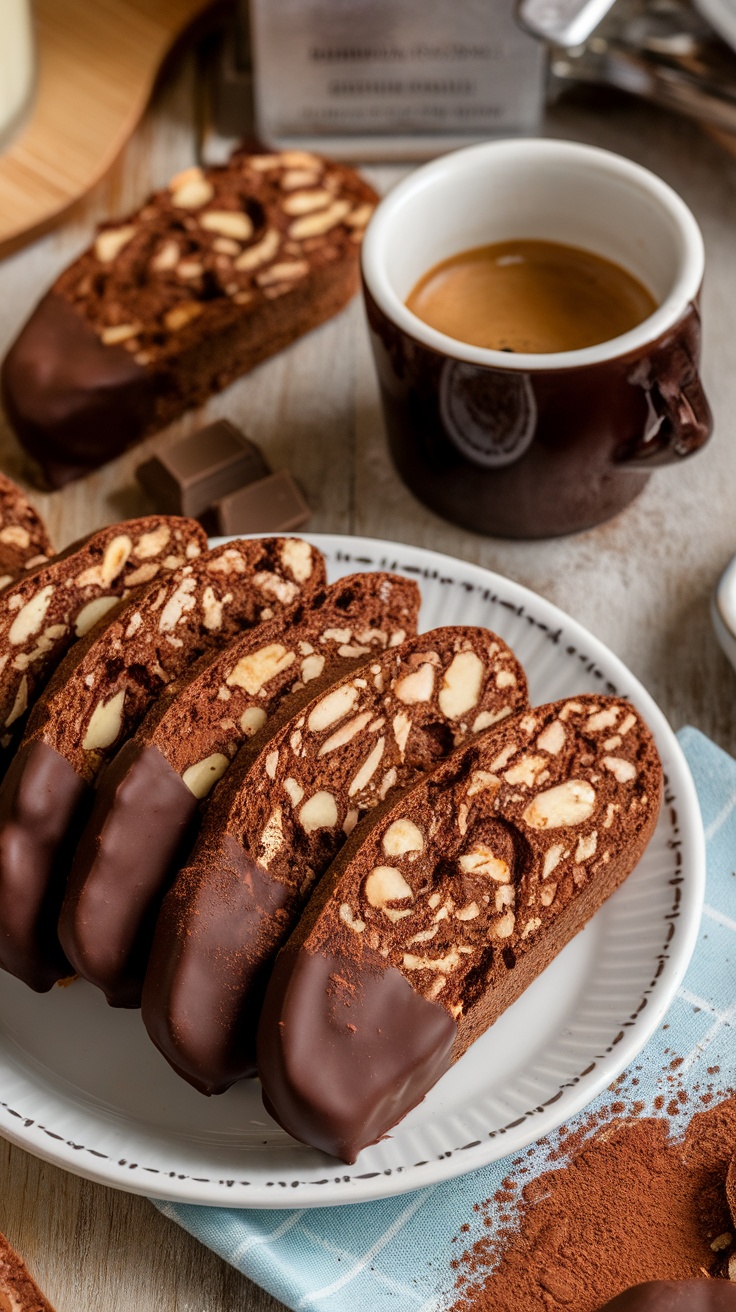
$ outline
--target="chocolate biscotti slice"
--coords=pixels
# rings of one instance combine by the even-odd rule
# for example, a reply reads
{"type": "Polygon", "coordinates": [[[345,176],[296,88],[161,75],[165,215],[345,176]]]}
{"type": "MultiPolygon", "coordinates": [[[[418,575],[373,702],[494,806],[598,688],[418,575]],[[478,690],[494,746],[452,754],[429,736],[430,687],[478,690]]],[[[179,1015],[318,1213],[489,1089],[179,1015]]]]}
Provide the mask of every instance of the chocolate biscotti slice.
{"type": "Polygon", "coordinates": [[[4,474],[0,473],[0,589],[4,588],[26,570],[43,564],[55,553],[45,524],[20,487],[4,474]]]}
{"type": "Polygon", "coordinates": [[[416,632],[420,597],[416,583],[396,575],[366,573],[349,576],[295,607],[281,619],[268,622],[238,638],[156,704],[104,774],[73,861],[59,923],[59,937],[67,957],[78,974],[102,989],[111,1005],[138,1006],[156,915],[173,873],[185,858],[184,845],[192,845],[203,802],[245,741],[265,725],[286,699],[330,668],[337,679],[355,660],[397,645],[416,632]]]}
{"type": "Polygon", "coordinates": [[[101,228],[93,245],[62,273],[22,330],[5,359],[1,379],[5,409],[21,441],[39,462],[52,486],[60,486],[111,458],[206,398],[342,309],[358,288],[359,241],[377,198],[371,187],[350,168],[302,150],[268,154],[236,153],[225,166],[181,172],[134,214],[101,228]]]}
{"type": "Polygon", "coordinates": [[[23,721],[38,692],[74,641],[85,634],[121,597],[199,556],[207,546],[207,537],[195,520],[166,516],[150,516],[109,526],[68,549],[0,594],[0,748],[7,754],[11,744],[19,739],[23,721]]]}
{"type": "Polygon", "coordinates": [[[458,749],[429,776],[373,817],[341,853],[316,890],[296,930],[277,959],[267,991],[258,1038],[258,1062],[267,1108],[293,1136],[352,1163],[361,1149],[386,1133],[549,964],[634,868],[654,831],[661,803],[662,769],[651,733],[633,706],[614,697],[585,696],[523,712],[458,749]]]}
{"type": "Polygon", "coordinates": [[[218,1092],[254,1070],[256,1025],[262,992],[274,954],[291,929],[315,880],[322,874],[365,812],[436,764],[458,742],[527,704],[526,680],[518,661],[501,640],[483,628],[451,627],[425,633],[364,663],[334,684],[305,690],[296,713],[286,708],[268,737],[246,746],[214,794],[194,851],[163,902],[144,985],[142,1011],[150,1036],[175,1068],[204,1093],[218,1092]]]}
{"type": "Polygon", "coordinates": [[[0,1312],[54,1312],[54,1309],[33,1279],[21,1257],[12,1247],[4,1235],[0,1234],[0,1312]]]}
{"type": "Polygon", "coordinates": [[[89,806],[94,781],[117,747],[132,733],[160,691],[206,651],[226,645],[237,634],[325,587],[324,561],[319,552],[301,539],[274,538],[236,541],[211,550],[151,584],[143,596],[121,604],[69,652],[36,705],[18,751],[0,788],[0,966],[42,992],[71,971],[58,942],[56,927],[73,848],[89,806]]]}

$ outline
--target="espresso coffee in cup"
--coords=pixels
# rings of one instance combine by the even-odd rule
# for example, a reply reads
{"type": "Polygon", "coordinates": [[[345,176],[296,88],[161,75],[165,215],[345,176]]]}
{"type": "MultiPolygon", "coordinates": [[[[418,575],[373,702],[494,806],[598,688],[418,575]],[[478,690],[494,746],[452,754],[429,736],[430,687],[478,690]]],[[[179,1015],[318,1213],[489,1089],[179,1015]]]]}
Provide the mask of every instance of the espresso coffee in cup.
{"type": "Polygon", "coordinates": [[[682,200],[659,178],[629,160],[599,149],[562,140],[494,141],[446,155],[410,174],[380,203],[366,231],[361,254],[365,300],[390,450],[399,475],[420,500],[447,519],[482,533],[536,539],[586,529],[618,513],[639,494],[656,466],[677,463],[703,446],[711,432],[711,417],[699,374],[700,338],[699,296],[704,264],[703,241],[695,219],[682,200]],[[512,314],[493,327],[505,336],[477,339],[466,299],[454,323],[432,319],[464,280],[471,289],[487,276],[495,282],[494,300],[500,303],[500,281],[516,280],[512,314]],[[561,312],[539,314],[542,284],[580,283],[582,266],[597,269],[619,307],[567,315],[580,335],[571,341],[561,339],[561,312]],[[528,265],[498,263],[499,246],[514,257],[524,254],[528,265]],[[430,310],[418,303],[431,292],[440,292],[430,310]],[[557,271],[543,257],[557,247],[557,271]],[[628,320],[618,318],[624,299],[632,312],[628,320]]]}
{"type": "Polygon", "coordinates": [[[545,353],[572,351],[608,341],[636,327],[654,312],[657,303],[647,287],[622,266],[592,252],[557,242],[538,240],[509,240],[461,252],[432,267],[416,284],[406,301],[407,308],[426,324],[451,337],[479,347],[508,352],[545,353]]]}

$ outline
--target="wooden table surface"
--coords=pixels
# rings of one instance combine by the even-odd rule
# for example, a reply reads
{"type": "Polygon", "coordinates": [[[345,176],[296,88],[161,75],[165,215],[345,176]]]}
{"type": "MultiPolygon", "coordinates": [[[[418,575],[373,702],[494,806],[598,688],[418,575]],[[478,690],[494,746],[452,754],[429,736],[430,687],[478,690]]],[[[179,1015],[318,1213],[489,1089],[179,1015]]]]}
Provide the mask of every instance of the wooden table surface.
{"type": "MultiPolygon", "coordinates": [[[[208,418],[225,415],[243,426],[263,448],[274,468],[289,467],[301,482],[314,509],[311,529],[370,535],[431,547],[495,569],[543,594],[586,625],[625,660],[658,701],[676,728],[692,722],[732,752],[736,747],[735,677],[718,648],[709,621],[709,596],[718,575],[736,549],[736,457],[731,449],[736,425],[736,162],[695,126],[629,101],[604,105],[564,104],[548,112],[546,134],[586,141],[621,152],[659,173],[682,194],[703,226],[708,266],[704,293],[705,379],[715,416],[716,438],[685,467],[659,471],[636,503],[610,524],[568,539],[518,544],[483,538],[448,525],[418,504],[397,480],[387,455],[362,310],[357,301],[341,316],[231,387],[201,414],[188,416],[169,431],[171,439],[208,418]]],[[[277,1303],[155,1211],[146,1200],[86,1182],[0,1142],[0,1228],[19,1249],[60,1312],[273,1312],[277,1303]]],[[[0,263],[0,354],[54,275],[89,241],[94,221],[138,205],[149,190],[195,160],[194,61],[185,55],[172,71],[118,167],[62,229],[0,263]]],[[[102,524],[147,510],[132,471],[151,447],[151,442],[60,493],[34,496],[59,546],[102,524]]],[[[24,482],[22,456],[11,433],[0,417],[0,467],[24,482]]],[[[390,185],[396,171],[371,171],[381,185],[390,185]]]]}

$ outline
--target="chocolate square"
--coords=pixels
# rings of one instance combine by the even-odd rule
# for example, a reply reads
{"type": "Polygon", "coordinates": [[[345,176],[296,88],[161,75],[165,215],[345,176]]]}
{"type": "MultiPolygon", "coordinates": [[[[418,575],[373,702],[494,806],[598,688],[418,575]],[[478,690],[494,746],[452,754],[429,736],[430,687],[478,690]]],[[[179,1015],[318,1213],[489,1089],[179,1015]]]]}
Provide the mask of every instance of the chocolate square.
{"type": "Polygon", "coordinates": [[[310,519],[311,511],[294,479],[288,471],[282,470],[236,491],[216,502],[213,508],[218,532],[223,535],[239,535],[253,533],[278,533],[302,527],[310,519]]]}
{"type": "Polygon", "coordinates": [[[165,513],[197,517],[222,497],[248,483],[265,478],[271,472],[259,449],[228,420],[220,420],[182,439],[139,466],[136,471],[138,481],[154,500],[157,509],[165,513]]]}

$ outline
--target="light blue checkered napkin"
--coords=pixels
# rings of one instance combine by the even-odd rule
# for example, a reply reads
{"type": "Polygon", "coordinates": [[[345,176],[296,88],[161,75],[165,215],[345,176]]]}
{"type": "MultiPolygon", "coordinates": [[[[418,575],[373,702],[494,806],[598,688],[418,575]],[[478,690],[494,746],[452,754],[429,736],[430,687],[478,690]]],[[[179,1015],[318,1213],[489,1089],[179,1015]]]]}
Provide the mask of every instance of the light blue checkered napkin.
{"type": "MultiPolygon", "coordinates": [[[[394,1199],[317,1210],[251,1211],[157,1202],[159,1209],[293,1309],[344,1312],[438,1312],[453,1301],[449,1262],[454,1256],[452,1240],[464,1222],[471,1230],[463,1235],[464,1249],[479,1237],[488,1208],[475,1213],[473,1204],[492,1197],[512,1168],[507,1158],[472,1174],[394,1199]]],[[[625,1082],[616,1092],[617,1102],[635,1101],[652,1113],[655,1096],[670,1090],[672,1050],[685,1058],[677,1072],[678,1084],[686,1088],[704,1075],[707,1067],[720,1067],[718,1081],[722,1088],[736,1088],[736,1047],[731,1030],[736,1022],[736,975],[734,953],[736,874],[736,762],[697,731],[687,728],[678,734],[697,786],[708,845],[706,905],[699,940],[689,969],[664,1022],[637,1060],[637,1085],[628,1096],[625,1082]]],[[[549,1144],[524,1162],[532,1169],[549,1170],[549,1144]]],[[[593,1107],[611,1102],[607,1093],[593,1107]]],[[[587,1119],[590,1108],[576,1120],[587,1119]]]]}

